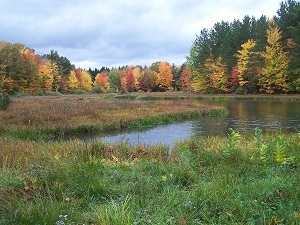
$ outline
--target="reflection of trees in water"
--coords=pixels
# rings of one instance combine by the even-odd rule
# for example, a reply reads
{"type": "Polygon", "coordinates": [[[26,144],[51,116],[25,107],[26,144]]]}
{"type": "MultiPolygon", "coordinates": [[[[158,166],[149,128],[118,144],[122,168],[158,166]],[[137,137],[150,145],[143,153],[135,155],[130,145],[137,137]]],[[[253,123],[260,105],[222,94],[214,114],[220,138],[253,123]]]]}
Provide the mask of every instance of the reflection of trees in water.
{"type": "MultiPolygon", "coordinates": [[[[228,133],[228,129],[231,128],[236,129],[240,131],[245,131],[252,130],[256,127],[260,127],[264,130],[271,130],[275,131],[280,130],[292,131],[297,130],[297,121],[300,121],[300,102],[278,101],[254,101],[235,100],[231,101],[217,101],[207,102],[207,104],[216,105],[226,107],[229,111],[229,116],[225,118],[213,118],[214,119],[206,118],[200,125],[206,134],[210,135],[213,134],[228,133]],[[221,121],[223,119],[226,121],[221,121]]],[[[197,128],[194,129],[197,131],[197,128]]]]}
{"type": "MultiPolygon", "coordinates": [[[[191,121],[171,124],[164,126],[160,126],[148,129],[132,130],[123,131],[125,133],[118,132],[105,135],[109,140],[113,139],[124,142],[130,142],[134,140],[140,143],[151,144],[159,142],[166,143],[171,143],[175,140],[185,138],[192,135],[198,136],[219,135],[227,135],[229,132],[229,128],[235,129],[242,133],[244,131],[254,131],[255,127],[259,127],[264,131],[271,131],[276,132],[280,130],[285,131],[294,132],[300,130],[300,125],[298,125],[300,120],[300,102],[261,101],[250,101],[237,100],[233,101],[215,101],[209,102],[203,101],[203,104],[213,105],[217,105],[225,107],[229,110],[229,115],[214,117],[202,117],[191,121]]],[[[87,137],[91,138],[90,133],[87,137]]]]}

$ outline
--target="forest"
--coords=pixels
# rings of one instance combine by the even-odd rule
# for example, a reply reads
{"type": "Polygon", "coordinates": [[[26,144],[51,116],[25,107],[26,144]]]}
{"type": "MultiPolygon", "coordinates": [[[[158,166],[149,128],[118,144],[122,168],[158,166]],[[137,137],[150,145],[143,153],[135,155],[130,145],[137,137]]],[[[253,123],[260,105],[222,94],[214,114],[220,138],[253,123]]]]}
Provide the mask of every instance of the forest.
{"type": "Polygon", "coordinates": [[[288,0],[281,3],[276,16],[270,19],[262,15],[259,19],[246,15],[241,22],[238,18],[232,22],[219,21],[209,30],[205,27],[197,36],[190,50],[190,54],[186,58],[186,62],[179,66],[165,62],[155,62],[150,66],[125,66],[111,69],[106,67],[84,70],[73,65],[68,58],[59,55],[57,51],[52,50],[50,53],[42,55],[36,54],[34,49],[19,43],[0,42],[0,94],[7,94],[28,93],[36,95],[59,93],[71,93],[90,92],[95,93],[149,91],[153,92],[164,91],[174,91],[179,90],[206,93],[225,93],[248,94],[265,93],[263,94],[300,93],[300,3],[293,0],[288,0]]]}

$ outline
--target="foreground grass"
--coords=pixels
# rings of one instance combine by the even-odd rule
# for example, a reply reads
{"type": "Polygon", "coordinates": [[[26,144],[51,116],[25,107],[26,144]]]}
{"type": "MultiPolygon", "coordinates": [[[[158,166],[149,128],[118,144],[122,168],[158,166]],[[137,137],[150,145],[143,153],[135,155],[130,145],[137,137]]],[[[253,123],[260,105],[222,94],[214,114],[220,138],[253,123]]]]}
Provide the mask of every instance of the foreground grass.
{"type": "Polygon", "coordinates": [[[43,96],[14,98],[8,108],[4,111],[0,111],[0,133],[26,139],[33,139],[37,136],[52,134],[51,135],[71,134],[75,133],[100,132],[111,130],[119,130],[123,128],[133,128],[149,126],[176,121],[184,119],[193,118],[205,115],[217,115],[227,113],[227,109],[200,104],[196,101],[185,101],[183,102],[175,100],[147,101],[125,99],[118,99],[118,96],[112,95],[67,95],[65,96],[43,96]]]}
{"type": "Polygon", "coordinates": [[[4,137],[0,138],[0,145],[3,149],[0,153],[0,224],[113,224],[256,224],[300,224],[300,170],[300,136],[296,134],[290,135],[281,134],[263,135],[257,130],[250,134],[243,136],[233,130],[228,137],[212,137],[192,138],[174,145],[171,156],[166,146],[129,146],[124,144],[108,145],[100,142],[87,144],[77,141],[49,143],[14,140],[4,137]]]}

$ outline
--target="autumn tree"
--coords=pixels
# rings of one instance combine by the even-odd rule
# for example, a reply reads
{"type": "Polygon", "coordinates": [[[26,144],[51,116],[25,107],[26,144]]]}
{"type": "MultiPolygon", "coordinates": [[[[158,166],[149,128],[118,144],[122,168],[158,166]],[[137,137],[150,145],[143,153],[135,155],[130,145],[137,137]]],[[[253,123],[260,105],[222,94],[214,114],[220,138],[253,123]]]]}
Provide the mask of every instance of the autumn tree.
{"type": "Polygon", "coordinates": [[[126,81],[127,85],[127,89],[130,93],[131,92],[136,90],[135,85],[135,77],[133,73],[133,70],[130,66],[127,70],[127,75],[126,79],[127,79],[126,81]]]}
{"type": "Polygon", "coordinates": [[[238,67],[237,65],[233,67],[231,72],[228,77],[227,82],[227,87],[229,92],[233,92],[236,91],[239,85],[239,76],[238,67]]]}
{"type": "Polygon", "coordinates": [[[82,70],[81,69],[79,84],[79,88],[86,91],[91,91],[92,89],[92,82],[93,84],[91,76],[88,71],[82,70]]]}
{"type": "Polygon", "coordinates": [[[99,89],[101,93],[102,92],[106,92],[110,87],[109,78],[106,72],[102,72],[97,74],[93,83],[93,86],[99,89]]]}
{"type": "Polygon", "coordinates": [[[277,26],[270,23],[270,27],[267,33],[267,39],[268,45],[262,55],[264,59],[264,66],[262,69],[259,79],[260,91],[265,92],[271,94],[277,92],[288,92],[287,77],[288,60],[287,55],[283,50],[282,47],[281,37],[282,33],[277,26]]]}
{"type": "Polygon", "coordinates": [[[76,74],[74,70],[71,70],[70,73],[68,81],[68,86],[69,90],[75,90],[79,88],[79,82],[77,78],[76,74]]]}
{"type": "Polygon", "coordinates": [[[34,79],[37,79],[38,74],[37,69],[34,63],[29,59],[28,59],[21,54],[24,49],[24,45],[20,44],[14,44],[6,43],[0,50],[0,64],[2,68],[2,76],[5,76],[4,81],[4,85],[9,93],[22,91],[21,92],[31,91],[30,88],[31,81],[34,79]]]}
{"type": "Polygon", "coordinates": [[[227,86],[227,69],[226,65],[222,63],[222,57],[218,57],[217,59],[214,59],[213,55],[210,55],[210,57],[206,59],[204,66],[203,72],[201,73],[194,71],[194,77],[192,85],[192,88],[196,91],[198,91],[212,93],[226,92],[228,91],[227,86]]]}
{"type": "Polygon", "coordinates": [[[143,74],[140,79],[140,83],[139,85],[141,90],[146,91],[153,91],[157,90],[157,86],[156,83],[157,76],[154,74],[157,73],[153,71],[148,68],[146,68],[145,70],[144,68],[143,74]]]}
{"type": "Polygon", "coordinates": [[[181,81],[181,85],[183,89],[183,90],[188,91],[192,90],[191,89],[191,82],[190,78],[191,76],[191,72],[186,65],[185,67],[184,65],[183,70],[179,79],[181,81]]]}
{"type": "Polygon", "coordinates": [[[51,62],[47,60],[44,60],[41,64],[38,69],[38,72],[41,83],[41,88],[45,91],[51,91],[52,89],[53,79],[53,73],[51,65],[51,62]]]}
{"type": "Polygon", "coordinates": [[[121,69],[120,72],[120,83],[121,81],[120,86],[120,90],[124,92],[128,92],[127,85],[127,71],[125,69],[121,69]]]}
{"type": "Polygon", "coordinates": [[[223,92],[228,92],[227,85],[227,69],[226,65],[222,62],[222,58],[220,55],[217,59],[213,59],[213,57],[208,58],[208,59],[205,64],[206,70],[208,72],[209,78],[209,85],[212,91],[212,92],[216,93],[223,92]]]}
{"type": "Polygon", "coordinates": [[[172,83],[173,79],[172,69],[169,63],[167,62],[161,62],[159,65],[159,71],[160,72],[156,73],[157,77],[156,82],[160,90],[167,91],[165,90],[170,90],[171,88],[172,83]]]}
{"type": "Polygon", "coordinates": [[[287,71],[289,88],[291,92],[300,92],[300,56],[299,58],[300,50],[300,22],[299,24],[300,18],[300,2],[295,0],[288,0],[280,3],[280,8],[277,12],[277,16],[275,18],[276,23],[279,27],[282,32],[282,36],[283,46],[284,49],[288,54],[289,61],[287,71]]]}
{"type": "Polygon", "coordinates": [[[241,45],[241,50],[238,51],[237,56],[237,68],[239,83],[239,91],[243,93],[245,92],[248,93],[252,93],[256,91],[257,78],[257,74],[259,69],[257,68],[258,64],[258,62],[257,58],[259,57],[259,53],[255,51],[256,42],[252,39],[249,39],[249,40],[241,45]]]}
{"type": "Polygon", "coordinates": [[[142,74],[141,69],[141,67],[137,66],[132,70],[134,71],[132,71],[134,78],[134,88],[137,90],[139,90],[140,86],[139,88],[139,81],[142,74]]]}
{"type": "Polygon", "coordinates": [[[206,73],[203,71],[200,72],[196,70],[192,70],[192,74],[191,72],[192,78],[192,82],[191,86],[194,91],[197,92],[209,92],[209,79],[206,73]]]}
{"type": "Polygon", "coordinates": [[[50,53],[45,55],[45,57],[53,63],[54,63],[58,66],[59,74],[62,76],[67,76],[71,73],[69,72],[74,69],[74,67],[69,60],[65,57],[59,55],[57,51],[51,50],[50,53]]]}

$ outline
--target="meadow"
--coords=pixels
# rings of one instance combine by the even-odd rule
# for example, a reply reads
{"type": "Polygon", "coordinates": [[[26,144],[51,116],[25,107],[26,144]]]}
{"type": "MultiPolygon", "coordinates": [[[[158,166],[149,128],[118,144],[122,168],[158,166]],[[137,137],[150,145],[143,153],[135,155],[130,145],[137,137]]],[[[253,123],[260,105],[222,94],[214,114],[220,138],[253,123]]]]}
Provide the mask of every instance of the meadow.
{"type": "Polygon", "coordinates": [[[52,96],[33,96],[18,98],[13,98],[7,109],[0,111],[0,133],[21,138],[32,138],[41,137],[44,135],[58,135],[93,132],[98,133],[105,132],[111,130],[119,130],[125,128],[133,128],[149,126],[196,117],[208,115],[215,115],[227,113],[226,109],[206,105],[202,105],[195,101],[189,101],[181,102],[177,99],[167,99],[159,101],[150,101],[146,95],[147,100],[137,99],[129,95],[112,95],[74,95],[52,96]]]}
{"type": "Polygon", "coordinates": [[[271,134],[263,134],[259,128],[242,135],[234,129],[226,136],[193,137],[175,144],[172,148],[162,145],[143,145],[131,146],[124,143],[116,144],[107,144],[99,141],[86,143],[76,139],[68,141],[49,141],[41,136],[45,134],[61,134],[65,132],[85,132],[89,130],[75,128],[79,124],[86,127],[96,120],[101,132],[105,129],[120,129],[124,126],[153,125],[154,121],[165,123],[193,116],[215,116],[224,113],[224,109],[216,109],[190,101],[181,104],[171,96],[139,96],[142,100],[130,95],[116,96],[105,95],[97,96],[58,96],[15,98],[7,110],[0,113],[1,128],[0,147],[0,224],[54,224],[58,225],[85,224],[103,225],[134,224],[282,224],[300,224],[300,191],[298,187],[300,182],[300,133],[288,134],[283,133],[271,134]],[[142,98],[162,98],[162,100],[146,102],[142,98]],[[126,122],[119,122],[126,117],[126,122]]]}

